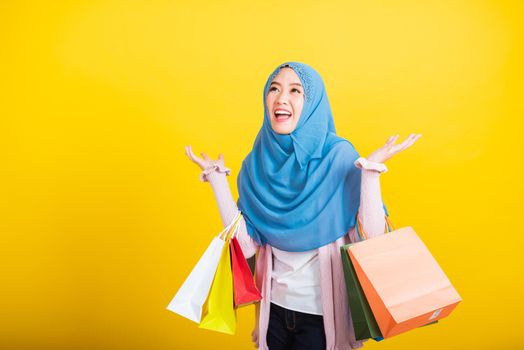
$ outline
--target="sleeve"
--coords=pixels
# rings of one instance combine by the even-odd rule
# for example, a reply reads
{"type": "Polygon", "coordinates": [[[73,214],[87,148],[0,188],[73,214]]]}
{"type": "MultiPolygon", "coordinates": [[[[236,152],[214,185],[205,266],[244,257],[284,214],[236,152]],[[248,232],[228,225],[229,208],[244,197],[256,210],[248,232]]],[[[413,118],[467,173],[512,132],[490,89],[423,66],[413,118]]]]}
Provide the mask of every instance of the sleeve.
{"type": "Polygon", "coordinates": [[[363,157],[359,157],[354,163],[357,168],[363,169],[372,170],[376,171],[380,173],[384,173],[388,171],[388,170],[385,164],[383,163],[376,162],[370,161],[363,157]]]}
{"type": "Polygon", "coordinates": [[[355,161],[355,165],[359,164],[362,170],[360,204],[358,214],[362,224],[364,232],[366,233],[368,238],[371,238],[382,234],[385,232],[386,222],[385,217],[386,213],[386,209],[382,200],[380,184],[380,174],[387,171],[387,169],[383,163],[371,162],[363,158],[360,158],[355,161]]]}
{"type": "MultiPolygon", "coordinates": [[[[232,196],[230,188],[226,178],[226,174],[223,172],[212,171],[206,175],[206,178],[212,187],[224,227],[230,224],[234,219],[238,212],[238,208],[232,196]]],[[[256,252],[258,248],[258,244],[250,236],[247,231],[245,219],[242,216],[236,237],[241,247],[246,259],[252,257],[256,252]]]]}
{"type": "Polygon", "coordinates": [[[199,176],[200,181],[204,182],[208,182],[208,175],[213,172],[218,172],[225,173],[227,177],[228,176],[230,175],[231,169],[226,167],[221,164],[214,164],[206,168],[200,173],[200,178],[199,176]]]}

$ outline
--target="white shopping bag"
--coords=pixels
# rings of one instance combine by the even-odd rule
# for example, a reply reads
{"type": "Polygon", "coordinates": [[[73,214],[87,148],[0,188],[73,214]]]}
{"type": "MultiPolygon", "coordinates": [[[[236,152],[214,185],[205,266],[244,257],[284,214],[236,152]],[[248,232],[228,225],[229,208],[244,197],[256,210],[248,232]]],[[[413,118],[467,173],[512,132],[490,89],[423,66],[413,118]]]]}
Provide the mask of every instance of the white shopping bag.
{"type": "Polygon", "coordinates": [[[167,309],[195,322],[200,323],[202,315],[202,308],[208,296],[218,265],[219,261],[225,242],[225,238],[231,229],[236,229],[241,218],[240,210],[233,222],[215,237],[195,266],[178,291],[167,307],[167,309]]]}

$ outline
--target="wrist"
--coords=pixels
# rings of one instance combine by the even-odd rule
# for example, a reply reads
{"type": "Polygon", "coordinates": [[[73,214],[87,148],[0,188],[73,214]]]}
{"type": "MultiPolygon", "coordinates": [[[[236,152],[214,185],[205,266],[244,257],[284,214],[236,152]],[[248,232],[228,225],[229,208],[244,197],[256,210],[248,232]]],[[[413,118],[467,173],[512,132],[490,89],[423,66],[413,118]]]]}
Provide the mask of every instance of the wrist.
{"type": "Polygon", "coordinates": [[[354,164],[357,168],[365,170],[368,170],[380,173],[384,173],[388,171],[388,169],[384,163],[374,161],[367,159],[363,157],[360,157],[356,160],[355,160],[354,164]]]}
{"type": "Polygon", "coordinates": [[[203,169],[199,177],[200,181],[205,182],[209,182],[209,178],[210,179],[220,174],[224,174],[229,177],[231,170],[223,165],[219,164],[213,164],[203,169]]]}

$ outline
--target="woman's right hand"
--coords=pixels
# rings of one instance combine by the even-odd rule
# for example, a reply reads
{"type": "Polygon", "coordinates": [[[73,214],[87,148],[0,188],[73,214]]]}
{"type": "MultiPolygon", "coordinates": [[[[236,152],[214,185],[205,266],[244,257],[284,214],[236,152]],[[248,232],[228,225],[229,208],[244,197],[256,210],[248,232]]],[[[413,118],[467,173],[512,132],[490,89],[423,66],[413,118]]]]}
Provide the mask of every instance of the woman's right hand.
{"type": "Polygon", "coordinates": [[[259,338],[258,328],[258,324],[253,331],[252,330],[252,336],[252,341],[257,349],[258,347],[259,349],[259,343],[258,336],[259,338]]]}
{"type": "Polygon", "coordinates": [[[203,170],[204,170],[216,164],[220,165],[225,168],[223,153],[218,155],[218,160],[214,160],[210,159],[208,155],[202,151],[201,154],[203,158],[203,159],[199,157],[194,154],[190,145],[187,145],[185,148],[186,154],[189,158],[203,170]]]}

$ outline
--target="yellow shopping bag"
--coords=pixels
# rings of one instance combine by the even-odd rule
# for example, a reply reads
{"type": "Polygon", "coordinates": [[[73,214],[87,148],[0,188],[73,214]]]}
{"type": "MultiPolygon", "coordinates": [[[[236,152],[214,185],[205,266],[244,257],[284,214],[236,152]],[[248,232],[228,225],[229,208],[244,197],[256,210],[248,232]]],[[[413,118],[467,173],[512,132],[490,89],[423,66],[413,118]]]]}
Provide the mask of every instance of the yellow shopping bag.
{"type": "Polygon", "coordinates": [[[207,329],[229,334],[235,334],[237,318],[234,306],[233,285],[233,281],[230,256],[229,241],[232,235],[238,228],[241,220],[237,220],[232,228],[227,234],[225,238],[225,242],[220,259],[219,263],[208,298],[204,307],[204,315],[200,324],[199,328],[207,329]]]}

